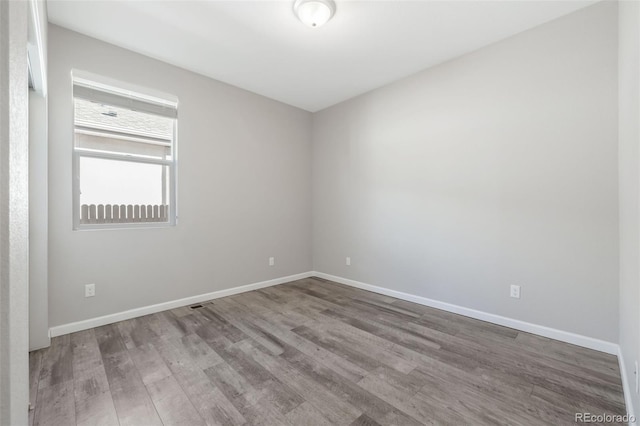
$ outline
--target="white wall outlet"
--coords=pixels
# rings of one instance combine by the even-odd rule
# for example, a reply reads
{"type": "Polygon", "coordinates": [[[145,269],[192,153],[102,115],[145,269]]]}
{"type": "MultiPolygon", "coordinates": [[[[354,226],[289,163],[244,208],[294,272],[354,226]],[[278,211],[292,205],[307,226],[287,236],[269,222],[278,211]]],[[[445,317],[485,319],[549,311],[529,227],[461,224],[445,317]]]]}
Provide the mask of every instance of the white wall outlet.
{"type": "Polygon", "coordinates": [[[520,299],[520,286],[518,285],[511,285],[510,290],[510,297],[520,299]]]}
{"type": "Polygon", "coordinates": [[[350,257],[346,257],[346,264],[347,266],[351,266],[351,259],[350,257]]]}
{"type": "Polygon", "coordinates": [[[635,368],[634,372],[635,378],[635,389],[636,393],[640,393],[640,375],[638,369],[638,361],[635,361],[635,368]]]}
{"type": "Polygon", "coordinates": [[[275,258],[273,257],[269,257],[269,266],[274,266],[275,264],[275,258]]]}
{"type": "Polygon", "coordinates": [[[95,295],[95,284],[86,284],[85,287],[85,297],[94,297],[95,295]]]}

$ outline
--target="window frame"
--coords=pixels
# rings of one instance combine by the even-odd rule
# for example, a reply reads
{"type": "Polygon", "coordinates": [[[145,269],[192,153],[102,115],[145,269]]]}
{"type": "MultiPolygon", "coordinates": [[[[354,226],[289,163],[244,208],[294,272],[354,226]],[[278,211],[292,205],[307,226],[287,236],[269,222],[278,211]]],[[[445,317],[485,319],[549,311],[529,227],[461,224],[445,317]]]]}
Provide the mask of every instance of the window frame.
{"type": "MultiPolygon", "coordinates": [[[[72,227],[73,231],[92,230],[107,230],[175,227],[178,221],[177,194],[178,144],[178,103],[177,98],[167,95],[160,97],[146,89],[91,74],[87,77],[88,73],[76,70],[72,72],[72,142],[71,146],[72,152],[72,227]],[[172,159],[168,160],[131,156],[133,155],[91,151],[76,147],[76,131],[78,127],[82,127],[86,130],[88,126],[76,125],[75,100],[73,89],[79,79],[84,84],[92,84],[93,88],[119,92],[121,97],[127,98],[127,94],[138,99],[160,100],[172,105],[175,109],[176,113],[173,123],[171,146],[172,159]],[[154,164],[168,167],[169,177],[168,200],[168,222],[136,222],[80,224],[80,195],[80,161],[82,157],[121,161],[145,164],[154,164]]],[[[128,134],[114,130],[103,129],[97,128],[93,129],[106,134],[112,133],[121,136],[130,136],[135,139],[136,134],[128,134]]]]}

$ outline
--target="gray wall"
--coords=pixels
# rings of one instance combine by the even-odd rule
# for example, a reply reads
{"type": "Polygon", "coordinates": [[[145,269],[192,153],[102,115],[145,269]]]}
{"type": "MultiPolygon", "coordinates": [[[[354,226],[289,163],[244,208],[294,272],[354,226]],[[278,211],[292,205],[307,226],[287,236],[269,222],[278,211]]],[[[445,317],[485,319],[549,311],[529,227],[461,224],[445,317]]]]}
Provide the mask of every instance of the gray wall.
{"type": "Polygon", "coordinates": [[[47,110],[47,99],[34,91],[29,91],[29,98],[29,253],[29,350],[33,350],[46,347],[50,345],[48,314],[48,188],[47,182],[48,176],[47,110]]]}
{"type": "Polygon", "coordinates": [[[49,308],[50,325],[54,326],[148,305],[285,276],[310,270],[310,114],[303,111],[61,28],[49,26],[49,308]],[[72,231],[72,127],[71,68],[82,70],[176,95],[179,99],[178,226],[172,228],[94,231],[72,231]],[[84,299],[84,286],[96,282],[96,297],[84,299]],[[276,256],[276,266],[268,267],[268,256],[276,256]]]}
{"type": "Polygon", "coordinates": [[[27,35],[27,2],[1,1],[0,6],[0,425],[27,425],[28,389],[28,103],[27,59],[26,55],[27,35]]]}
{"type": "Polygon", "coordinates": [[[639,204],[640,184],[640,56],[640,3],[633,1],[621,1],[619,5],[619,119],[620,235],[620,335],[619,341],[625,365],[623,367],[629,381],[631,401],[636,411],[640,408],[640,399],[634,388],[634,362],[640,358],[640,317],[639,313],[640,299],[640,214],[639,204]]]}
{"type": "Polygon", "coordinates": [[[313,270],[613,342],[618,340],[617,56],[617,5],[606,1],[315,114],[313,121],[313,270]],[[509,285],[522,285],[522,300],[509,298],[509,285]],[[345,256],[351,256],[352,267],[345,266],[345,256]]]}

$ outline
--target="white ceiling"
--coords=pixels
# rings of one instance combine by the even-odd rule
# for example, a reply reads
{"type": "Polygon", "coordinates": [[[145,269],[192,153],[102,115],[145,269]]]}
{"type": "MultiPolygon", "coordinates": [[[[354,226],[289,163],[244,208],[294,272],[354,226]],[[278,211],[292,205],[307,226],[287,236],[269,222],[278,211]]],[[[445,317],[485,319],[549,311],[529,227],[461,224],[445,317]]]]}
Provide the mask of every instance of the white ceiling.
{"type": "Polygon", "coordinates": [[[293,1],[195,1],[47,0],[50,22],[277,100],[311,111],[316,111],[389,83],[426,68],[495,42],[594,3],[588,0],[557,1],[551,0],[525,1],[508,0],[496,1],[401,1],[358,1],[336,0],[337,10],[332,20],[321,28],[309,28],[296,19],[292,11],[293,1]]]}

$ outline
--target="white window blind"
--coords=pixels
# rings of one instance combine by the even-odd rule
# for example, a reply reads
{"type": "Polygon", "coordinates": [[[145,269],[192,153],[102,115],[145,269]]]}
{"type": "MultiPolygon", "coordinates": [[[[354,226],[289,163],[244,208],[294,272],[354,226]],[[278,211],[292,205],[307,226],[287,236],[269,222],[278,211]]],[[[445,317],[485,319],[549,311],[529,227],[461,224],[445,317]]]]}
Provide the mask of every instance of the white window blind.
{"type": "Polygon", "coordinates": [[[99,83],[93,83],[83,78],[74,78],[73,87],[73,97],[79,99],[83,99],[94,102],[157,115],[170,118],[177,118],[177,104],[173,103],[149,96],[145,96],[130,91],[122,90],[99,83]]]}

